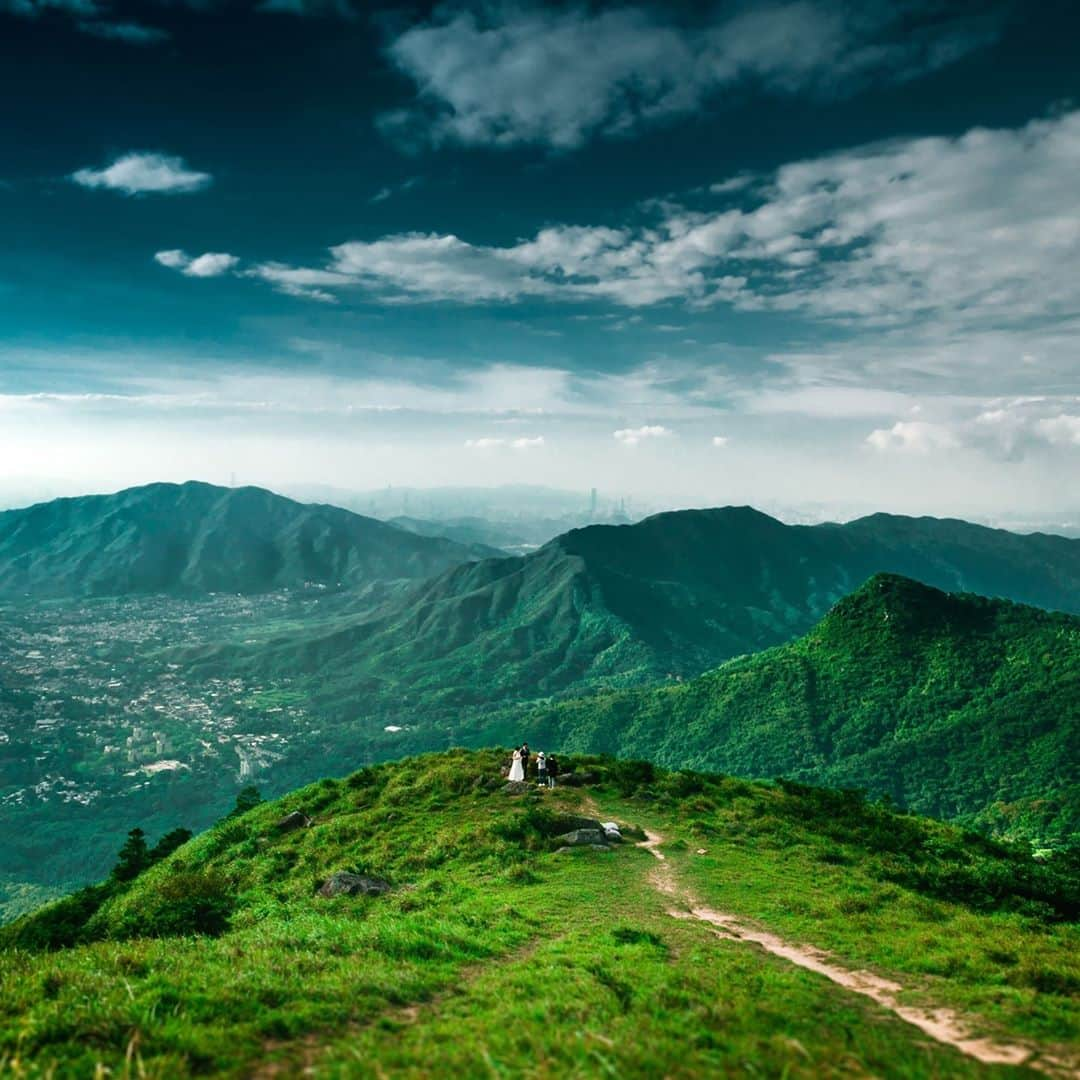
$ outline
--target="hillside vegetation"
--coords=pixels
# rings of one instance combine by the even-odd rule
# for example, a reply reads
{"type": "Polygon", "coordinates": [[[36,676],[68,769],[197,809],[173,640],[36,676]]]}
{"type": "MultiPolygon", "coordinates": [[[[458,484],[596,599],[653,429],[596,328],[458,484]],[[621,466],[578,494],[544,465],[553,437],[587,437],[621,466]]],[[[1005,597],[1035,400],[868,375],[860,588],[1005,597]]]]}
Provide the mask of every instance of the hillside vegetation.
{"type": "Polygon", "coordinates": [[[728,772],[749,777],[783,777],[832,786],[859,787],[921,813],[962,821],[1003,835],[1057,846],[1080,845],[1080,618],[971,595],[950,595],[894,575],[879,575],[837,605],[810,633],[787,645],[732,661],[692,682],[653,690],[601,694],[534,710],[523,729],[533,743],[647,758],[665,765],[728,772]]]}
{"type": "Polygon", "coordinates": [[[61,499],[0,514],[0,595],[31,598],[114,595],[161,592],[196,594],[221,591],[248,593],[308,585],[359,587],[378,580],[427,578],[463,561],[497,553],[482,546],[457,544],[444,538],[422,537],[336,507],[302,504],[255,487],[224,488],[193,482],[180,485],[159,483],[106,495],[61,499]]]}
{"type": "MultiPolygon", "coordinates": [[[[311,1070],[326,1076],[779,1075],[802,1077],[866,1075],[968,1077],[995,1072],[867,999],[689,916],[704,903],[800,944],[830,950],[832,963],[891,979],[904,1008],[954,1010],[971,1032],[1018,1051],[1017,1061],[1063,1076],[1076,1054],[1080,892],[1074,866],[1062,860],[1040,866],[1027,855],[943,824],[901,815],[849,793],[759,784],[594,757],[564,762],[581,786],[507,792],[500,774],[506,753],[456,751],[361,770],[341,780],[326,780],[231,817],[157,861],[133,860],[130,839],[111,882],[52,905],[0,931],[0,1067],[15,1076],[285,1076],[311,1070]],[[650,829],[666,858],[663,881],[652,854],[631,845],[557,853],[561,835],[583,812],[650,829]],[[322,897],[319,885],[342,870],[385,880],[391,890],[383,895],[322,897]],[[291,830],[280,824],[290,811],[312,819],[291,830]]],[[[1001,1075],[1035,1075],[1019,1065],[1001,1075]]]]}

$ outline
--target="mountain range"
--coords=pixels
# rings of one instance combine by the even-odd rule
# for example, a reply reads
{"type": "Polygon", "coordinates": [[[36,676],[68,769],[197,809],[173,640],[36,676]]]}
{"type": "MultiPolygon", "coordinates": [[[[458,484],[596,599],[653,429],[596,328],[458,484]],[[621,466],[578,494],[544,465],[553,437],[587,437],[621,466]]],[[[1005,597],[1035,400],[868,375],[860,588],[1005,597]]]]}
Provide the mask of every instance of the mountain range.
{"type": "Polygon", "coordinates": [[[112,833],[135,822],[157,829],[208,824],[246,783],[279,793],[332,769],[458,745],[514,744],[527,735],[536,746],[608,751],[686,766],[862,787],[909,807],[1055,847],[1073,842],[1077,828],[1075,614],[1080,611],[1080,540],[1005,532],[959,522],[878,515],[843,525],[789,526],[747,507],[662,514],[633,525],[574,529],[527,556],[501,556],[325,507],[301,505],[260,490],[162,485],[0,514],[0,798],[13,829],[0,870],[0,912],[20,910],[40,891],[101,871],[112,833]],[[886,581],[897,613],[861,586],[886,581]],[[943,598],[934,588],[1007,599],[943,598]]]}
{"type": "Polygon", "coordinates": [[[465,709],[498,709],[547,696],[696,676],[726,660],[788,641],[811,628],[834,604],[877,572],[897,573],[945,590],[972,592],[1075,613],[1080,612],[1080,541],[1042,534],[1020,535],[957,521],[877,515],[844,525],[789,526],[747,507],[665,513],[628,526],[593,526],[571,531],[527,556],[466,562],[391,598],[377,610],[325,628],[316,620],[258,648],[210,645],[187,656],[207,672],[233,670],[300,681],[328,715],[369,716],[381,725],[406,713],[414,731],[450,721],[465,709]]]}
{"type": "Polygon", "coordinates": [[[357,588],[376,581],[427,578],[463,561],[499,553],[493,548],[416,535],[333,506],[299,503],[257,487],[225,488],[191,481],[181,485],[158,483],[110,494],[67,498],[0,513],[0,595],[36,598],[166,592],[196,595],[212,592],[255,593],[285,587],[319,586],[357,588]]]}

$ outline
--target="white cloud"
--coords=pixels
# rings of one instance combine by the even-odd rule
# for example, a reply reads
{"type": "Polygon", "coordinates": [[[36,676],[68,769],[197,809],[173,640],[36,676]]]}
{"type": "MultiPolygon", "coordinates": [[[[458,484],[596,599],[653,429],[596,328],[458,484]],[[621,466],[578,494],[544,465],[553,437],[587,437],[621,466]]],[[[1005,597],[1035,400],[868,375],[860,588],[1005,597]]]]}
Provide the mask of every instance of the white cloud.
{"type": "Polygon", "coordinates": [[[747,81],[779,94],[816,93],[831,96],[859,86],[867,80],[901,81],[952,62],[995,39],[999,27],[990,19],[919,20],[927,8],[922,2],[870,2],[850,8],[833,0],[789,0],[717,15],[703,25],[684,25],[661,14],[662,9],[629,6],[604,9],[476,0],[472,3],[441,7],[430,21],[407,29],[389,44],[388,57],[417,84],[417,107],[395,110],[382,117],[381,129],[413,143],[422,138],[501,146],[536,143],[564,149],[580,146],[591,133],[622,134],[640,126],[699,108],[706,99],[747,81]]]}
{"type": "Polygon", "coordinates": [[[520,451],[525,450],[536,449],[546,445],[544,436],[509,438],[497,437],[484,437],[465,440],[464,444],[465,448],[484,450],[500,448],[507,448],[520,451]]]}
{"type": "Polygon", "coordinates": [[[1036,432],[1049,443],[1062,446],[1080,446],[1080,414],[1060,414],[1056,416],[1043,418],[1036,421],[1034,427],[1036,432]]]}
{"type": "Polygon", "coordinates": [[[186,276],[204,278],[219,277],[234,269],[239,263],[239,257],[227,253],[209,252],[193,257],[179,249],[170,249],[157,252],[154,257],[159,264],[170,269],[178,270],[186,276]]]}
{"type": "Polygon", "coordinates": [[[172,269],[182,270],[188,266],[191,260],[189,256],[183,251],[179,249],[170,249],[157,252],[154,257],[159,264],[172,269]]]}
{"type": "MultiPolygon", "coordinates": [[[[748,412],[759,414],[781,414],[788,413],[827,418],[890,416],[911,407],[911,398],[904,394],[876,388],[838,385],[834,382],[826,382],[820,385],[789,385],[781,383],[760,388],[749,389],[742,392],[740,402],[748,412]]],[[[788,359],[789,364],[797,363],[796,357],[788,359]]]]}
{"type": "Polygon", "coordinates": [[[259,264],[246,271],[247,276],[258,278],[271,284],[278,291],[287,295],[315,300],[324,303],[337,303],[337,297],[322,286],[351,284],[351,278],[333,271],[289,266],[284,264],[271,262],[259,264]]]}
{"type": "Polygon", "coordinates": [[[1054,398],[1033,396],[1018,398],[955,404],[950,414],[931,421],[899,421],[891,429],[876,429],[865,440],[879,451],[904,451],[924,454],[939,450],[968,449],[1000,461],[1019,461],[1033,451],[1045,453],[1054,449],[1080,447],[1080,414],[1066,410],[1080,408],[1080,397],[1054,398]]]}
{"type": "MultiPolygon", "coordinates": [[[[1026,325],[1031,319],[1060,319],[1080,311],[1080,193],[1080,110],[1010,129],[975,129],[959,137],[904,139],[786,165],[743,191],[741,205],[694,209],[671,202],[656,203],[626,226],[553,225],[506,245],[479,245],[452,234],[406,233],[336,245],[323,266],[291,267],[269,262],[253,272],[282,290],[325,299],[341,288],[360,287],[397,301],[511,302],[534,296],[575,301],[603,299],[630,308],[677,300],[696,308],[727,304],[744,311],[790,311],[818,321],[879,328],[925,328],[932,319],[947,327],[981,331],[1026,325]]],[[[1012,357],[1034,356],[1035,334],[1012,357]]]]}
{"type": "Polygon", "coordinates": [[[714,435],[711,440],[711,445],[715,448],[724,448],[728,446],[730,441],[728,436],[714,435]]]}
{"type": "Polygon", "coordinates": [[[210,252],[201,255],[193,259],[183,271],[186,275],[196,277],[217,277],[227,272],[237,265],[239,261],[238,257],[227,253],[216,253],[210,252]]]}
{"type": "Polygon", "coordinates": [[[626,446],[635,446],[644,440],[664,438],[670,436],[673,432],[661,425],[645,425],[640,427],[619,429],[613,432],[614,439],[626,446]]]}
{"type": "Polygon", "coordinates": [[[896,451],[908,453],[928,454],[934,451],[953,449],[959,445],[959,441],[951,430],[946,426],[923,421],[899,421],[888,429],[876,429],[867,436],[866,442],[878,451],[896,451]]]}
{"type": "Polygon", "coordinates": [[[196,192],[205,188],[213,181],[210,174],[189,169],[182,158],[158,153],[134,152],[121,156],[103,169],[82,168],[69,177],[79,185],[90,188],[104,188],[132,195],[152,193],[161,194],[176,194],[196,192]]]}

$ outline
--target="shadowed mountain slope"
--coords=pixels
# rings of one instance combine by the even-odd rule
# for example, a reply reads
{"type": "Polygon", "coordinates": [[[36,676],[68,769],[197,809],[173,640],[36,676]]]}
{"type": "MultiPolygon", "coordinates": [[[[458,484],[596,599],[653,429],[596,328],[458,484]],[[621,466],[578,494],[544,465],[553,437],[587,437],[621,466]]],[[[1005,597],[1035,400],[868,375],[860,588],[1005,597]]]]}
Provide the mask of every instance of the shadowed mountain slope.
{"type": "Polygon", "coordinates": [[[0,514],[0,594],[9,596],[52,597],[162,592],[193,594],[221,591],[250,593],[309,584],[356,587],[378,580],[426,578],[464,560],[491,554],[489,549],[464,546],[443,538],[421,537],[336,507],[302,504],[256,487],[224,488],[193,482],[182,484],[154,484],[107,495],[66,498],[0,514]]]}

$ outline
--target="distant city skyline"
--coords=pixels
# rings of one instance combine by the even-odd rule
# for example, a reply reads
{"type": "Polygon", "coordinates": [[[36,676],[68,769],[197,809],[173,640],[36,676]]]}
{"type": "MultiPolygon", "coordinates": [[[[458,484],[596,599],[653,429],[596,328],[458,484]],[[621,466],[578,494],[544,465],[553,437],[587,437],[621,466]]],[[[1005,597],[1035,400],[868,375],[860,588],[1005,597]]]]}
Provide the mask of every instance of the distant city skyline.
{"type": "Polygon", "coordinates": [[[0,506],[162,480],[243,481],[285,492],[320,483],[348,491],[521,483],[629,496],[645,507],[749,503],[772,513],[843,518],[874,510],[1041,523],[1076,520],[1070,485],[1080,469],[1080,115],[1079,12],[1063,2],[1024,8],[1008,0],[649,3],[228,3],[127,4],[116,0],[0,0],[0,74],[11,102],[0,159],[0,506]]]}

